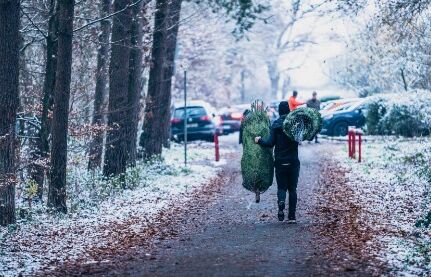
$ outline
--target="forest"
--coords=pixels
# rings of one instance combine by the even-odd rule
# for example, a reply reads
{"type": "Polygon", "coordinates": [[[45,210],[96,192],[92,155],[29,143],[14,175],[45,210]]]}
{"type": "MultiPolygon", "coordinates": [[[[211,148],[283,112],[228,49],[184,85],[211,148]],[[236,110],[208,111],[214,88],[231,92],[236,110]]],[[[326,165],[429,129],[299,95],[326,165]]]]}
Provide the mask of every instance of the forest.
{"type": "MultiPolygon", "coordinates": [[[[134,165],[137,158],[146,159],[159,155],[169,139],[170,108],[172,82],[182,1],[114,1],[52,1],[2,1],[1,6],[1,109],[3,115],[1,119],[1,190],[0,225],[15,223],[15,186],[23,182],[30,193],[27,197],[41,200],[46,198],[49,209],[63,213],[67,212],[66,196],[68,154],[71,148],[80,147],[79,151],[87,153],[89,171],[101,171],[106,178],[117,178],[123,184],[126,168],[134,165]],[[145,114],[142,126],[142,134],[138,140],[138,127],[141,114],[145,114]],[[144,97],[143,92],[144,85],[147,90],[144,97]],[[138,152],[138,142],[142,151],[138,152]]],[[[233,32],[239,35],[252,26],[253,22],[266,7],[247,1],[198,1],[197,5],[201,5],[215,13],[223,13],[229,21],[235,21],[233,32]]]]}

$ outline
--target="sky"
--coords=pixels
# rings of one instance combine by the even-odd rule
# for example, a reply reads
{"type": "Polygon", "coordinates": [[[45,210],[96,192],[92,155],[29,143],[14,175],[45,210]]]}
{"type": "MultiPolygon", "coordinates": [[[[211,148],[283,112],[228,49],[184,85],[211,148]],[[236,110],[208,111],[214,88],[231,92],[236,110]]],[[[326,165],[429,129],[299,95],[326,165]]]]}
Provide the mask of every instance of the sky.
{"type": "Polygon", "coordinates": [[[305,50],[294,52],[281,61],[280,66],[285,68],[293,59],[304,61],[301,67],[290,72],[292,80],[292,88],[307,91],[320,90],[324,94],[334,94],[334,90],[340,90],[335,93],[342,94],[346,97],[353,97],[355,93],[339,89],[337,85],[332,82],[329,71],[330,60],[338,55],[342,55],[348,46],[348,38],[355,34],[366,20],[363,15],[355,18],[348,16],[343,16],[337,12],[333,12],[318,18],[303,21],[298,24],[296,31],[300,32],[307,28],[312,30],[315,44],[308,45],[305,50]]]}

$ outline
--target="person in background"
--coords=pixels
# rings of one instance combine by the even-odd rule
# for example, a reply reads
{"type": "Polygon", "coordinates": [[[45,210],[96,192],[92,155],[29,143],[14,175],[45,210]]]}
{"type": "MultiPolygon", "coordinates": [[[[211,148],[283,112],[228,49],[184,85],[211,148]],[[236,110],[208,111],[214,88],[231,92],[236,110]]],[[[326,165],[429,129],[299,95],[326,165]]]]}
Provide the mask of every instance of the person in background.
{"type": "Polygon", "coordinates": [[[288,223],[296,223],[297,190],[298,179],[300,170],[300,162],[298,156],[298,142],[290,139],[283,130],[283,123],[286,117],[290,113],[289,105],[287,101],[280,102],[278,111],[280,116],[277,120],[272,123],[269,136],[264,138],[260,137],[255,137],[255,143],[256,143],[263,147],[274,148],[274,162],[278,192],[277,190],[278,210],[278,217],[279,221],[283,221],[285,216],[284,213],[287,191],[289,195],[288,212],[288,223]]]}
{"type": "Polygon", "coordinates": [[[292,96],[289,98],[288,103],[290,111],[293,111],[300,106],[306,103],[297,100],[298,92],[295,90],[294,89],[292,96]]]}
{"type": "MultiPolygon", "coordinates": [[[[318,112],[320,109],[320,100],[317,99],[317,92],[315,91],[313,91],[312,96],[312,98],[307,101],[306,104],[308,108],[312,108],[317,110],[318,112]]],[[[319,143],[318,139],[318,135],[316,133],[315,139],[315,143],[319,143]]]]}

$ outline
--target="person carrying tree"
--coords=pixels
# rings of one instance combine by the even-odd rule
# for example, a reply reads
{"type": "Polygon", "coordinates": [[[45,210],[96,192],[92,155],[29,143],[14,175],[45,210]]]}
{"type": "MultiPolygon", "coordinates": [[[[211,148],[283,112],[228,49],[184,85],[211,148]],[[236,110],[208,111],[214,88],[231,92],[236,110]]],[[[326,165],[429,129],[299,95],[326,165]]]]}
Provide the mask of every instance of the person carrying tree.
{"type": "Polygon", "coordinates": [[[289,98],[288,103],[288,104],[290,111],[296,110],[295,109],[304,104],[305,104],[305,102],[299,101],[297,100],[298,92],[295,90],[294,89],[292,96],[289,98]]]}
{"type": "MultiPolygon", "coordinates": [[[[320,100],[317,99],[317,92],[315,91],[313,91],[312,96],[312,98],[307,101],[306,104],[308,108],[312,108],[317,110],[318,112],[320,109],[320,100]]],[[[315,139],[315,143],[319,143],[318,139],[318,135],[316,134],[314,138],[315,139]]]]}
{"type": "Polygon", "coordinates": [[[274,153],[275,162],[274,162],[278,192],[277,190],[278,212],[278,217],[279,221],[283,221],[285,216],[284,213],[287,190],[289,194],[288,223],[296,223],[297,190],[297,186],[300,169],[300,162],[298,156],[298,142],[290,139],[285,133],[282,128],[284,120],[290,111],[289,104],[287,101],[281,101],[278,109],[280,117],[272,124],[269,136],[265,138],[259,137],[255,137],[255,143],[256,143],[263,147],[269,147],[271,148],[275,146],[274,153]]]}

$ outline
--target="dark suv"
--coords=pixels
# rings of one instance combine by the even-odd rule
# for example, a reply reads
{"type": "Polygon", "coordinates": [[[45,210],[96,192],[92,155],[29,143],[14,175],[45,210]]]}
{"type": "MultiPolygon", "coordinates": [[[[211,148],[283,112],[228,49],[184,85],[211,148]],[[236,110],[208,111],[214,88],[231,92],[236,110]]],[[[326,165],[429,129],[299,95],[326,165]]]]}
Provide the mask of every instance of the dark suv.
{"type": "Polygon", "coordinates": [[[346,136],[348,132],[348,126],[354,126],[360,128],[364,126],[366,122],[366,112],[367,106],[364,100],[360,102],[342,107],[334,112],[327,114],[323,115],[323,125],[322,129],[321,134],[325,135],[334,136],[346,136]]]}
{"type": "MultiPolygon", "coordinates": [[[[221,121],[220,117],[215,114],[215,109],[207,103],[203,101],[191,101],[187,106],[187,138],[191,140],[197,139],[201,139],[209,141],[213,141],[215,132],[220,135],[222,132],[221,121]]],[[[171,133],[172,139],[180,141],[184,139],[184,130],[185,106],[174,106],[172,111],[171,126],[171,133]]]]}

